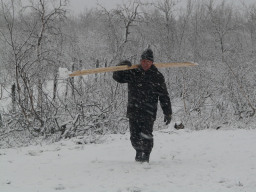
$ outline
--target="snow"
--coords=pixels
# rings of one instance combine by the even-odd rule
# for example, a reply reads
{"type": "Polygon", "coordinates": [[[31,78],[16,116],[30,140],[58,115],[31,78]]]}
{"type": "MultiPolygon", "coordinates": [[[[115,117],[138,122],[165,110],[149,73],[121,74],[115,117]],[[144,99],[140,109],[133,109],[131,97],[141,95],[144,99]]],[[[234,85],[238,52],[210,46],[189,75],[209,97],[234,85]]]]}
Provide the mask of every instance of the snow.
{"type": "Polygon", "coordinates": [[[12,149],[1,149],[0,154],[0,191],[7,192],[47,192],[59,190],[73,192],[86,191],[101,192],[105,191],[128,192],[133,192],[137,191],[146,192],[164,192],[168,191],[191,192],[207,191],[214,192],[238,192],[242,191],[251,192],[256,192],[256,147],[255,142],[256,134],[256,130],[207,130],[201,131],[175,130],[169,129],[154,132],[155,143],[149,164],[141,164],[134,161],[135,152],[132,148],[129,139],[129,134],[121,135],[111,135],[102,137],[97,144],[77,145],[77,139],[66,140],[49,145],[34,146],[12,149]]]}
{"type": "Polygon", "coordinates": [[[59,76],[59,79],[65,79],[69,78],[69,74],[73,73],[66,68],[62,68],[60,67],[58,72],[59,76]]]}

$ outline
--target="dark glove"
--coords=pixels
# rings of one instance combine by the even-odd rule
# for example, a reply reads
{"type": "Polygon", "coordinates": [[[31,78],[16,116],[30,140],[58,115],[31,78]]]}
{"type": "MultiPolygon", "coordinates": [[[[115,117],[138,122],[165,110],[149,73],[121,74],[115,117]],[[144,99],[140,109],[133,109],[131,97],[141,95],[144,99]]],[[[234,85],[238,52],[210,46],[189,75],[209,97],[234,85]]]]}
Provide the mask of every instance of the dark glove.
{"type": "Polygon", "coordinates": [[[172,118],[172,117],[171,113],[170,115],[165,115],[164,120],[164,121],[166,124],[167,125],[171,122],[172,118]]]}
{"type": "Polygon", "coordinates": [[[117,66],[121,66],[126,65],[130,67],[132,66],[131,62],[127,60],[123,60],[125,61],[121,61],[117,66]]]}

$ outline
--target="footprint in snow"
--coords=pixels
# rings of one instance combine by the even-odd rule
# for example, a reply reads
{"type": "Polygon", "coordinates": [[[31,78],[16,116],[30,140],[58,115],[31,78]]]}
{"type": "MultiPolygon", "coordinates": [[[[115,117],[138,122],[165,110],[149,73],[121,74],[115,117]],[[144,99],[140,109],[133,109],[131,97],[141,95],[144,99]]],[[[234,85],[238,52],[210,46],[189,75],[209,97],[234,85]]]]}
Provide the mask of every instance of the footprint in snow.
{"type": "Polygon", "coordinates": [[[33,156],[37,156],[41,153],[43,153],[43,150],[35,151],[36,150],[32,150],[28,151],[27,155],[33,156]]]}
{"type": "Polygon", "coordinates": [[[127,188],[127,192],[141,192],[141,189],[137,187],[133,187],[131,188],[127,188]]]}
{"type": "Polygon", "coordinates": [[[144,163],[143,162],[142,167],[147,170],[150,169],[151,169],[151,167],[149,163],[144,163]]]}
{"type": "Polygon", "coordinates": [[[56,188],[55,186],[55,190],[65,190],[65,187],[61,184],[59,184],[56,188]]]}

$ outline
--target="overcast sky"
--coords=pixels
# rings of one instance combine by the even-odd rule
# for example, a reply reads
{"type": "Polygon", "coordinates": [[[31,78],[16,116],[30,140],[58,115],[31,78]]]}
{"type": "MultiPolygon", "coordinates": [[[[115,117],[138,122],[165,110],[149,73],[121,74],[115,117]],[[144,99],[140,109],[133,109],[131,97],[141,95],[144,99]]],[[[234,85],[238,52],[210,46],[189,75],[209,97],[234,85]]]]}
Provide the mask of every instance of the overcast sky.
{"type": "MultiPolygon", "coordinates": [[[[108,9],[114,8],[118,5],[116,4],[122,4],[123,2],[127,2],[131,0],[70,0],[70,3],[71,9],[75,14],[83,12],[86,9],[91,9],[89,8],[97,7],[97,3],[99,3],[104,6],[104,7],[108,9]]],[[[228,2],[234,2],[237,4],[241,4],[241,2],[245,2],[247,4],[256,3],[256,0],[225,0],[228,2]]],[[[180,1],[186,2],[186,0],[182,0],[180,1]]],[[[147,0],[152,2],[154,0],[147,0]]]]}

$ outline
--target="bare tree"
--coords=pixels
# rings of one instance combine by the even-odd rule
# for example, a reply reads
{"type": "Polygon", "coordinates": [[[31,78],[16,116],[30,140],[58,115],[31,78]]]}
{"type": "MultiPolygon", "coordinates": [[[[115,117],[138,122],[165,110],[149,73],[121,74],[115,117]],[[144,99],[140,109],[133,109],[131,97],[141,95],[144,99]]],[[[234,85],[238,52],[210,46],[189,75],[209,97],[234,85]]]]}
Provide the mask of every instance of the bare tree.
{"type": "Polygon", "coordinates": [[[58,35],[60,33],[56,28],[56,22],[65,17],[64,1],[57,1],[56,7],[52,7],[52,11],[47,5],[48,1],[44,0],[35,1],[31,1],[31,4],[25,7],[20,7],[16,5],[14,0],[12,0],[7,4],[2,0],[1,3],[2,14],[7,27],[7,29],[0,31],[2,39],[7,43],[11,51],[10,64],[15,66],[15,75],[17,90],[17,100],[19,107],[20,107],[25,118],[29,124],[31,123],[28,117],[32,114],[39,122],[42,127],[44,123],[42,116],[43,90],[42,83],[43,85],[43,77],[48,76],[47,71],[48,63],[51,63],[52,54],[54,53],[48,45],[51,43],[50,38],[58,35]],[[33,87],[36,83],[38,85],[37,100],[35,99],[36,97],[33,87]],[[35,107],[35,102],[41,110],[41,114],[35,107]],[[27,103],[29,100],[29,109],[27,103]]]}
{"type": "Polygon", "coordinates": [[[134,28],[138,27],[138,21],[139,23],[141,17],[140,16],[139,10],[140,2],[138,2],[134,0],[127,3],[113,10],[109,11],[103,7],[102,8],[104,12],[104,16],[105,16],[107,20],[106,25],[107,23],[108,35],[111,40],[111,44],[112,52],[116,56],[111,60],[116,60],[116,58],[122,58],[123,55],[125,50],[126,50],[125,47],[128,46],[128,43],[132,43],[131,44],[135,42],[132,38],[132,33],[135,33],[134,28]]]}

